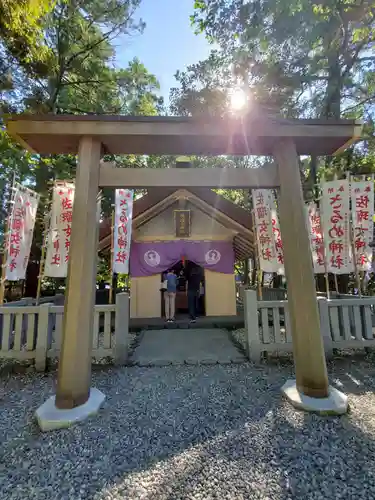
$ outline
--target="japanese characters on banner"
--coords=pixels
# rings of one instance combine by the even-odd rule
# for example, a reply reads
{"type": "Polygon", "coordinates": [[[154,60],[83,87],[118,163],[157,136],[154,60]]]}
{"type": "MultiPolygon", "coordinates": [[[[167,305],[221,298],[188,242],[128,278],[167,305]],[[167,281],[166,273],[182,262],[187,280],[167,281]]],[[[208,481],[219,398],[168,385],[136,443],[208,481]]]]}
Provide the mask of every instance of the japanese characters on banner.
{"type": "Polygon", "coordinates": [[[132,226],[133,198],[133,191],[126,189],[118,189],[115,193],[115,216],[113,250],[113,266],[112,268],[114,273],[129,274],[129,260],[131,240],[132,226]]]}
{"type": "Polygon", "coordinates": [[[284,264],[284,254],[280,228],[279,217],[277,209],[277,200],[274,192],[271,192],[271,210],[272,228],[276,251],[277,269],[275,272],[280,275],[285,275],[284,264]]]}
{"type": "Polygon", "coordinates": [[[277,261],[277,254],[273,228],[271,208],[273,204],[272,191],[265,189],[252,190],[253,200],[255,225],[256,227],[259,262],[259,266],[261,270],[267,273],[277,272],[279,268],[279,265],[277,261]]]}
{"type": "Polygon", "coordinates": [[[13,204],[9,221],[9,225],[6,246],[6,254],[7,256],[5,274],[5,280],[14,281],[25,279],[25,276],[29,258],[36,216],[39,199],[39,195],[33,191],[16,185],[15,190],[13,204]]]}
{"type": "Polygon", "coordinates": [[[74,183],[59,182],[55,184],[53,191],[52,207],[49,234],[48,235],[46,258],[44,272],[44,276],[58,278],[62,278],[67,276],[70,242],[73,207],[75,188],[74,183]]]}
{"type": "Polygon", "coordinates": [[[348,274],[354,271],[350,240],[350,222],[349,199],[349,180],[336,180],[327,182],[322,185],[322,210],[321,214],[323,229],[323,234],[326,263],[326,271],[336,274],[348,274]]]}
{"type": "Polygon", "coordinates": [[[324,246],[322,226],[320,212],[315,202],[310,202],[306,207],[308,226],[310,241],[310,245],[312,256],[313,263],[314,273],[318,274],[321,273],[325,273],[325,263],[324,246]]]}
{"type": "Polygon", "coordinates": [[[357,271],[367,271],[371,270],[372,264],[372,249],[369,245],[373,238],[373,222],[374,200],[373,180],[368,181],[352,182],[351,187],[352,224],[352,230],[353,244],[357,268],[357,271]]]}

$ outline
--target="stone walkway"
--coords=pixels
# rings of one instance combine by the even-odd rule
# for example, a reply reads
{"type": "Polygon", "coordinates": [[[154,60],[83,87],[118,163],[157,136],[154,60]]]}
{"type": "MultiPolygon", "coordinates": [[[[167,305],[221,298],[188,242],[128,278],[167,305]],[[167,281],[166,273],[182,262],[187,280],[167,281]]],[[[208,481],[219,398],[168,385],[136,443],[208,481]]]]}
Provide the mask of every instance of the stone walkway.
{"type": "Polygon", "coordinates": [[[228,332],[222,329],[203,329],[199,328],[195,329],[190,328],[188,329],[178,329],[146,330],[141,333],[140,343],[133,354],[131,361],[140,366],[163,366],[173,364],[219,364],[239,363],[247,361],[244,354],[238,350],[232,342],[228,332]]]}

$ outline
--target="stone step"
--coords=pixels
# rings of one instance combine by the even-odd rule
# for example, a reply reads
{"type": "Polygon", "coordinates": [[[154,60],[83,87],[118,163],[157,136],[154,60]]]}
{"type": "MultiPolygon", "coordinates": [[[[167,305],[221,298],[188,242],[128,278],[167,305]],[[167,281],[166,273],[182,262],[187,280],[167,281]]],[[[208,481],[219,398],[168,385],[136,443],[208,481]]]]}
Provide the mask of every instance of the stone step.
{"type": "Polygon", "coordinates": [[[203,328],[189,328],[187,331],[180,328],[172,329],[150,330],[145,330],[141,333],[139,344],[132,353],[131,359],[131,363],[141,366],[162,366],[184,364],[192,365],[205,364],[225,364],[246,362],[246,357],[232,342],[228,331],[223,329],[203,328]]]}

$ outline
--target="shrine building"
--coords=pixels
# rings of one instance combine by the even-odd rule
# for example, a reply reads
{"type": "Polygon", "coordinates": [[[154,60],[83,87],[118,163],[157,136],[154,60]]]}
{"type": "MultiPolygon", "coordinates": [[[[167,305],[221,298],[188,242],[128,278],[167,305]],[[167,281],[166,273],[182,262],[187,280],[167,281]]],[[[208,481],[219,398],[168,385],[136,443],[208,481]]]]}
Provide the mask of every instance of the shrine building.
{"type": "MultiPolygon", "coordinates": [[[[133,205],[132,236],[130,263],[131,288],[130,293],[130,318],[159,318],[164,316],[164,301],[160,290],[163,276],[167,270],[173,268],[179,278],[176,299],[176,318],[187,313],[186,276],[188,276],[190,266],[201,266],[202,283],[199,302],[199,314],[207,316],[236,316],[236,293],[234,263],[248,259],[253,255],[254,241],[250,211],[244,209],[208,188],[177,189],[173,188],[148,189],[147,194],[135,200],[133,205]]],[[[99,252],[106,253],[110,251],[111,243],[111,219],[102,221],[99,234],[99,252]]]]}

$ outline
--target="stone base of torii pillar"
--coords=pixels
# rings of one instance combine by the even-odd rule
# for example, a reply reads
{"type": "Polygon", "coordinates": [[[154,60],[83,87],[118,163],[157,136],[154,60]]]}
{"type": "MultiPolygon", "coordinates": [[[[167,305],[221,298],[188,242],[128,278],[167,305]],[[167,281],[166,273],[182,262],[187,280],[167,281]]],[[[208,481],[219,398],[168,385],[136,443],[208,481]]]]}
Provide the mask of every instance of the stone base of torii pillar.
{"type": "Polygon", "coordinates": [[[323,415],[341,415],[347,413],[348,409],[348,397],[343,393],[331,386],[328,387],[328,397],[320,398],[315,398],[307,396],[300,391],[297,387],[295,379],[289,379],[281,388],[283,394],[294,407],[298,409],[323,415]]]}
{"type": "Polygon", "coordinates": [[[74,424],[83,420],[92,415],[96,414],[99,410],[106,396],[96,388],[91,388],[89,399],[83,404],[71,409],[60,409],[55,406],[55,396],[51,397],[37,409],[35,414],[39,425],[42,431],[50,431],[69,427],[74,424]]]}

